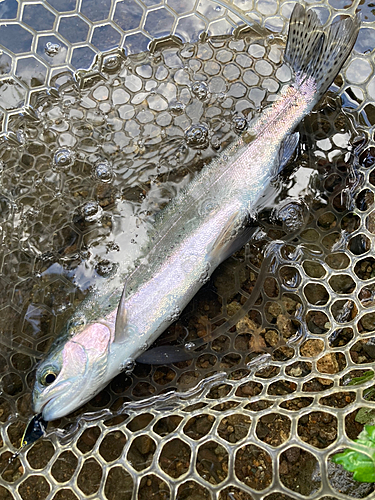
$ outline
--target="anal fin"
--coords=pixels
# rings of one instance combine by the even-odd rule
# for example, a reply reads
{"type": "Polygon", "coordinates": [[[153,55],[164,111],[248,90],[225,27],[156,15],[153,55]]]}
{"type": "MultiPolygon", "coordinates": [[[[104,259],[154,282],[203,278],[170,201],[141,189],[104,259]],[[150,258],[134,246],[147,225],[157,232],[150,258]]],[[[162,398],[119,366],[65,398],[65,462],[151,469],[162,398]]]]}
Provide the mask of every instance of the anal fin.
{"type": "Polygon", "coordinates": [[[143,353],[137,357],[136,361],[143,364],[156,365],[170,364],[184,361],[192,359],[196,354],[193,352],[188,352],[184,347],[176,346],[158,346],[160,347],[151,348],[143,353]]]}

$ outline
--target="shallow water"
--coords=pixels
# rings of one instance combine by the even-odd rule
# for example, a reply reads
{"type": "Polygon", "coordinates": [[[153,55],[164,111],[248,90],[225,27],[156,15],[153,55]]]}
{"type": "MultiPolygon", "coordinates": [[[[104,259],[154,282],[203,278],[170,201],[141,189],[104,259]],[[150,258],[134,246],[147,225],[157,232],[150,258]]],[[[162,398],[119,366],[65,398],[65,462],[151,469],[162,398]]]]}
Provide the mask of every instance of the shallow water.
{"type": "MultiPolygon", "coordinates": [[[[49,437],[35,444],[3,471],[0,495],[11,498],[82,498],[91,494],[101,498],[247,498],[362,498],[372,494],[372,485],[360,485],[327,460],[330,454],[358,435],[362,425],[354,420],[360,407],[373,407],[366,385],[344,387],[351,378],[372,368],[374,322],[372,314],[374,261],[370,254],[373,235],[373,135],[375,87],[373,74],[374,14],[370,2],[359,5],[364,21],[354,53],[334,86],[341,97],[328,96],[301,128],[300,154],[270,188],[260,210],[258,236],[220,268],[157,344],[187,344],[199,349],[191,361],[158,367],[137,364],[132,376],[119,375],[108,388],[72,416],[51,425],[49,437]],[[177,388],[179,395],[159,396],[177,388]],[[64,438],[55,428],[71,431],[64,438]],[[188,392],[202,381],[197,392],[188,392]]],[[[100,287],[117,267],[127,270],[145,239],[150,217],[169,201],[205,163],[237,136],[289,75],[281,61],[285,31],[293,3],[237,1],[227,10],[221,2],[186,2],[179,0],[116,3],[84,1],[78,6],[70,0],[40,4],[6,1],[2,5],[0,106],[3,110],[0,186],[1,220],[1,345],[0,372],[2,376],[0,469],[17,447],[31,412],[30,396],[35,363],[92,286],[100,287]],[[255,22],[253,30],[238,29],[246,18],[255,22]],[[200,31],[209,33],[197,42],[200,31]]],[[[323,21],[332,19],[338,12],[353,13],[358,4],[334,1],[315,5],[323,21]]]]}

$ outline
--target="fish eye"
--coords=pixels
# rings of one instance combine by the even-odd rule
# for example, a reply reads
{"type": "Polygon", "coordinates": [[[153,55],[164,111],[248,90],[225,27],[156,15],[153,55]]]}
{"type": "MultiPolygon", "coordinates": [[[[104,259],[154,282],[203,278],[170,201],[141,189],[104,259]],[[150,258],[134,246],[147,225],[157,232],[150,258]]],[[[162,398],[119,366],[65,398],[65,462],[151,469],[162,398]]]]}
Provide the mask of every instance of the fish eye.
{"type": "Polygon", "coordinates": [[[41,376],[40,381],[42,385],[46,386],[50,385],[56,380],[57,376],[57,374],[53,371],[50,369],[48,370],[46,370],[41,376]]]}

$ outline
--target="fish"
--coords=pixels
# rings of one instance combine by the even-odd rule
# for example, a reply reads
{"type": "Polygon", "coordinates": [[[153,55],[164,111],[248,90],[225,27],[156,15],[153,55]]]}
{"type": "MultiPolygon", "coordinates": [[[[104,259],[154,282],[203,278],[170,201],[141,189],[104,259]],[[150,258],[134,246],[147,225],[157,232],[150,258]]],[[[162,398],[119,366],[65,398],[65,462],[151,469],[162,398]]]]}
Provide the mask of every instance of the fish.
{"type": "Polygon", "coordinates": [[[249,221],[256,213],[260,200],[269,184],[292,157],[299,142],[299,134],[295,130],[303,118],[311,112],[330,86],[353,48],[360,26],[359,16],[342,18],[324,28],[313,10],[296,3],[291,16],[283,61],[292,69],[292,79],[280,89],[276,99],[251,121],[247,130],[232,144],[200,171],[185,189],[157,215],[148,243],[142,250],[139,261],[133,272],[123,281],[114,279],[107,289],[95,291],[87,297],[64,327],[37,368],[33,392],[33,410],[46,422],[60,418],[78,409],[98,393],[116,376],[123,371],[130,372],[135,362],[170,324],[174,322],[191,299],[209,278],[218,265],[247,242],[253,229],[249,221]]]}

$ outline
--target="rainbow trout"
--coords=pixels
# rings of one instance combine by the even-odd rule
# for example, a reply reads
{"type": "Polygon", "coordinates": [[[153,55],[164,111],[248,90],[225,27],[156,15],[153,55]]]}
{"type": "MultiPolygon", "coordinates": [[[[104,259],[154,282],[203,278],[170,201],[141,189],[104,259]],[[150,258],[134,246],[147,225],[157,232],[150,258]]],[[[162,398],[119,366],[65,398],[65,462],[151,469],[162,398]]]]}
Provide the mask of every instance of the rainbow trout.
{"type": "Polygon", "coordinates": [[[360,23],[358,18],[340,19],[325,30],[314,12],[297,3],[292,13],[284,58],[294,74],[291,82],[282,88],[276,101],[251,123],[249,130],[199,173],[186,189],[159,214],[149,246],[143,249],[141,263],[127,279],[125,289],[111,285],[113,289],[94,293],[88,297],[65,327],[45,358],[37,368],[33,397],[34,410],[46,421],[53,420],[68,414],[81,406],[106,386],[111,379],[130,366],[180,314],[183,309],[220,263],[247,241],[249,216],[255,213],[258,202],[270,182],[291,156],[298,143],[298,134],[292,132],[302,119],[312,110],[332,83],[351,51],[356,40],[360,23]]]}

